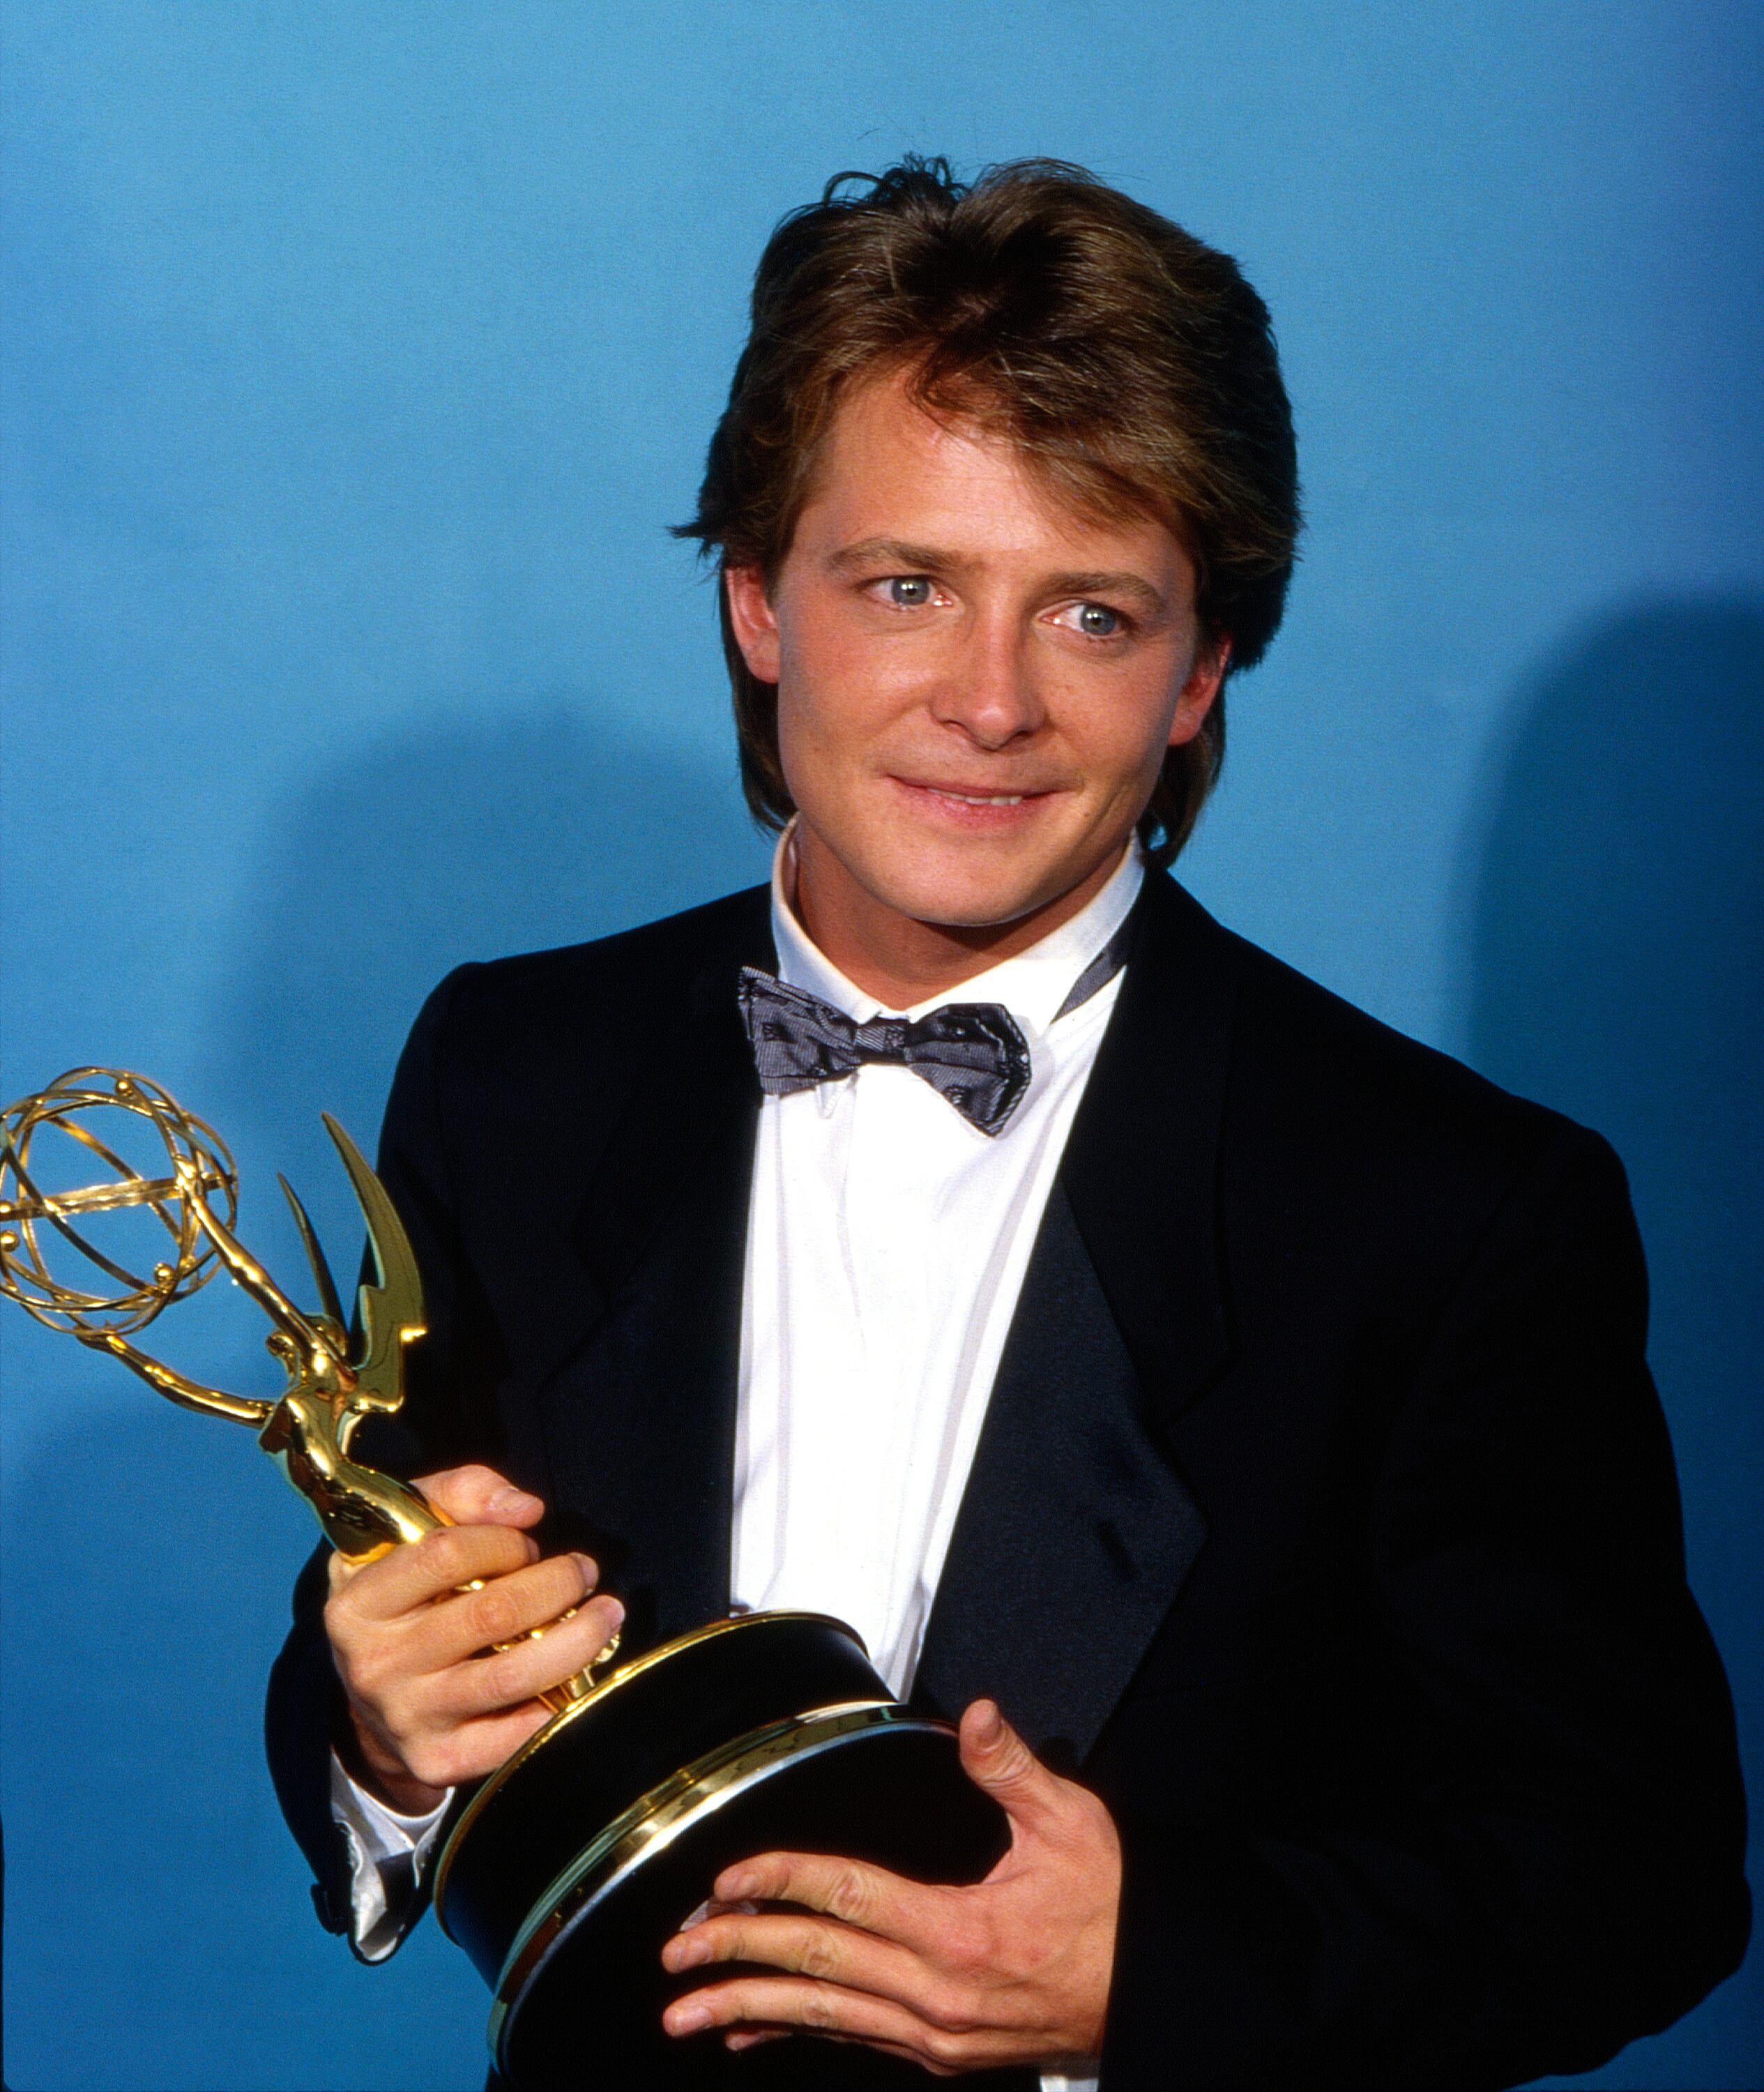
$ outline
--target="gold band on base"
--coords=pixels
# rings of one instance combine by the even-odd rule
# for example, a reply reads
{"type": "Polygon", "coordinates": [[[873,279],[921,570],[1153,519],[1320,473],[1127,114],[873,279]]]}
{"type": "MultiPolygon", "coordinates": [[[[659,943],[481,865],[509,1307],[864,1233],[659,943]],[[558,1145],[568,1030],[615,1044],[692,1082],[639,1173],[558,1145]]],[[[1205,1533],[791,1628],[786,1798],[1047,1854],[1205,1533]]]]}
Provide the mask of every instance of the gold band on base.
{"type": "Polygon", "coordinates": [[[647,1650],[598,1680],[585,1695],[572,1701],[516,1751],[479,1787],[447,1836],[436,1864],[431,1895],[438,1922],[451,1939],[445,1915],[445,1897],[452,1865],[466,1837],[495,1795],[526,1763],[584,1714],[629,1681],[682,1651],[705,1641],[753,1627],[763,1622],[788,1619],[816,1623],[836,1628],[862,1649],[863,1645],[850,1627],[829,1616],[804,1611],[738,1614],[712,1621],[647,1650]]]}

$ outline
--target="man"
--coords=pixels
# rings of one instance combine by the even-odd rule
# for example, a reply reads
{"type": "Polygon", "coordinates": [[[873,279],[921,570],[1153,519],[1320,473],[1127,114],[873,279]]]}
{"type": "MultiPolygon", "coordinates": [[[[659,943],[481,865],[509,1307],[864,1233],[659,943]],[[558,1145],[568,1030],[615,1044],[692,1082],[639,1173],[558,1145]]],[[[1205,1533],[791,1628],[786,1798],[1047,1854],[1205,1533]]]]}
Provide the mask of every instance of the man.
{"type": "Polygon", "coordinates": [[[271,1756],[330,1921],[374,1956],[401,1934],[448,1791],[490,1770],[544,1718],[535,1698],[622,1632],[629,1650],[740,1606],[803,1605],[850,1619],[897,1688],[960,1721],[963,1763],[1011,1818],[1013,1849],[984,1884],[936,1890],[824,1856],[754,1855],[664,1955],[698,1982],[667,2014],[682,2044],[761,2049],[735,2077],[843,2086],[889,2064],[1154,2086],[1500,2086],[1592,2065],[1682,2012],[1737,1962],[1747,1926],[1732,1718],[1719,1666],[1684,1584],[1670,1453],[1644,1361],[1645,1280],[1619,1165],[1598,1138],[1386,1030],[1223,931],[1165,875],[1218,769],[1226,675],[1256,660],[1278,625],[1298,520],[1291,426],[1264,309],[1229,261],[1075,168],[1025,162],[964,188],[913,162],[786,219],[770,244],[693,534],[715,547],[748,796],[782,835],[772,886],[595,945],[461,970],[430,1000],[394,1085],[382,1162],[423,1263],[432,1333],[413,1356],[404,1463],[460,1524],[357,1574],[309,1572],[271,1698],[271,1756]]]}

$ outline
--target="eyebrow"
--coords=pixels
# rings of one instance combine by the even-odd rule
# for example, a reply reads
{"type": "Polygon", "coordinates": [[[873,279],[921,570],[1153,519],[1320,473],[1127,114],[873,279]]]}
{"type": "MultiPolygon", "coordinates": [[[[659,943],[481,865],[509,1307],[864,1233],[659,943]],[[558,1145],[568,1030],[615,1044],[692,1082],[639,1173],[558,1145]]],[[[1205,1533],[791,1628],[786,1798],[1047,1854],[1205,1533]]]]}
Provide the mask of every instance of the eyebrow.
{"type": "MultiPolygon", "coordinates": [[[[830,574],[841,575],[884,562],[897,571],[931,573],[960,573],[980,564],[971,557],[934,547],[884,536],[855,542],[830,555],[824,564],[830,574]]],[[[1163,594],[1143,576],[1128,570],[1082,570],[1057,573],[1046,577],[1049,593],[1073,595],[1109,594],[1129,596],[1153,612],[1161,614],[1168,608],[1163,594]]]]}

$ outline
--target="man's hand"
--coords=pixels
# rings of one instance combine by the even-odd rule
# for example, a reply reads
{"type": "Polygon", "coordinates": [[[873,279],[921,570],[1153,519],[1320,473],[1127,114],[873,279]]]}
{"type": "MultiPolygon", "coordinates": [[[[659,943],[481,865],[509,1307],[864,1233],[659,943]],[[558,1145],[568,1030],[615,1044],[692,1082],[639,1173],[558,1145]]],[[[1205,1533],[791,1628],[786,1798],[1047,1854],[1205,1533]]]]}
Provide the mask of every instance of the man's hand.
{"type": "Polygon", "coordinates": [[[742,1977],[691,1992],[668,2008],[663,2024],[672,2035],[720,2027],[731,2049],[796,2030],[859,2042],[919,2063],[937,2076],[1014,2064],[1071,2068],[1099,2055],[1111,1975],[1121,1879],[1120,1843],[1111,1818],[1096,1796],[1043,1766],[988,1700],[968,1707],[959,1732],[964,1770],[1007,1811],[1013,1846],[983,1883],[958,1889],[919,1884],[863,1863],[791,1853],[772,1853],[726,1869],[715,1886],[720,1905],[784,1902],[805,1907],[787,1913],[722,1909],[673,1937],[662,1952],[664,1966],[676,1973],[730,1960],[759,1963],[788,1973],[742,1977]]]}
{"type": "Polygon", "coordinates": [[[611,1597],[585,1604],[598,1579],[596,1564],[582,1554],[543,1558],[525,1530],[543,1515],[543,1503],[484,1466],[468,1466],[418,1479],[417,1487],[456,1524],[353,1571],[333,1555],[325,1624],[349,1703],[358,1761],[350,1769],[396,1809],[417,1815],[438,1806],[448,1787],[488,1774],[551,1716],[537,1697],[596,1658],[623,1619],[623,1608],[611,1597]],[[527,1638],[528,1630],[555,1622],[540,1638],[527,1638]],[[567,1622],[557,1618],[572,1606],[582,1608],[567,1622]],[[482,1580],[484,1588],[466,1593],[461,1587],[482,1580]]]}

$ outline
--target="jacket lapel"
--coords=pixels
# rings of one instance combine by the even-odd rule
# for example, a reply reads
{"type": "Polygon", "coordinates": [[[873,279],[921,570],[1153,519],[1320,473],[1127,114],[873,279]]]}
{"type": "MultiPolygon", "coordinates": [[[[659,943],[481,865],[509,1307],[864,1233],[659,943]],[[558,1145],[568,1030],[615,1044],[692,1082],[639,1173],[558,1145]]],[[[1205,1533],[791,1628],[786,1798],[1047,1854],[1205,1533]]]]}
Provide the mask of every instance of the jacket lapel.
{"type": "Polygon", "coordinates": [[[1198,905],[1165,879],[1153,875],[1141,897],[1126,975],[1031,1260],[926,1634],[914,1699],[952,1716],[980,1692],[996,1697],[1033,1747],[1072,1766],[1083,1761],[1138,1666],[1205,1541],[1205,1519],[1169,1459],[1163,1427],[1217,1375],[1228,1352],[1216,1238],[1216,1168],[1233,998],[1226,941],[1198,905]]]}
{"type": "Polygon", "coordinates": [[[1198,1397],[1222,1365],[1229,1349],[1217,1240],[1218,1157],[1237,989],[1229,938],[1189,894],[1164,875],[1147,877],[1120,996],[1074,1122],[1061,1172],[1099,1282],[1154,1413],[1172,1419],[1198,1397]]]}
{"type": "Polygon", "coordinates": [[[741,965],[775,966],[763,889],[731,939],[672,995],[681,1018],[655,1040],[648,1065],[602,1156],[576,1225],[576,1247],[603,1311],[540,1394],[549,1462],[558,1498],[628,1608],[627,1650],[681,1632],[727,1610],[733,1467],[745,1247],[759,1088],[737,1009],[736,984],[741,965]]]}

